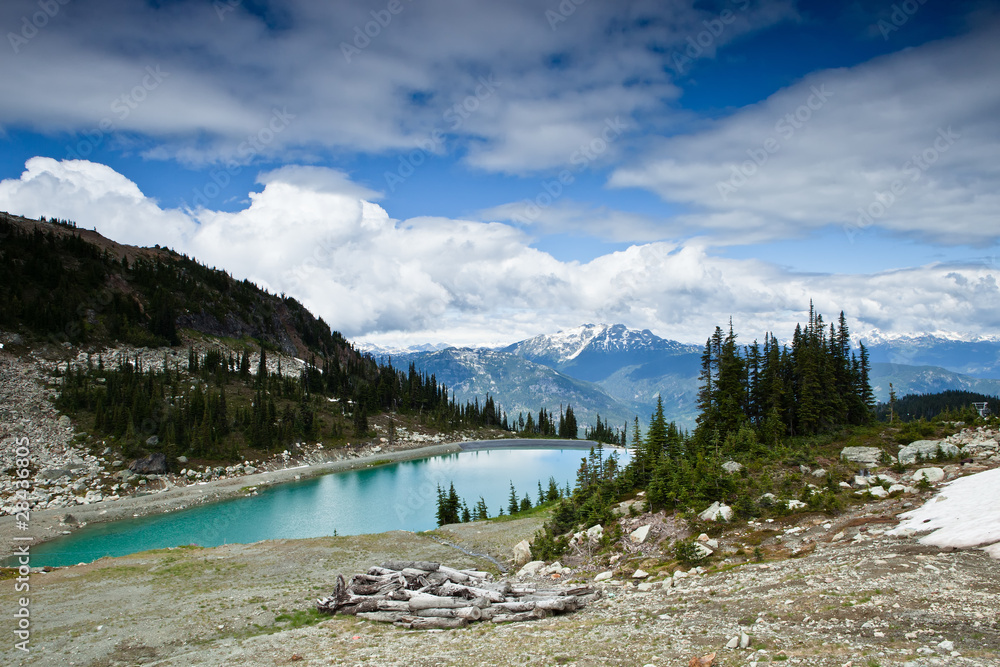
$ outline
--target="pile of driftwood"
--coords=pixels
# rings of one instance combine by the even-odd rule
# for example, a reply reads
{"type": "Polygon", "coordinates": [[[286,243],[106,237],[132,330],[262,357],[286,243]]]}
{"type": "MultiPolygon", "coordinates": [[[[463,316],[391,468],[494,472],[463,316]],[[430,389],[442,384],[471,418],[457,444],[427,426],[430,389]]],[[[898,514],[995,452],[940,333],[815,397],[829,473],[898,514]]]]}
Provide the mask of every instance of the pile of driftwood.
{"type": "Polygon", "coordinates": [[[375,621],[388,622],[410,629],[445,629],[465,627],[471,622],[488,620],[497,623],[540,619],[550,615],[573,611],[598,598],[600,593],[589,587],[544,590],[528,586],[515,587],[506,581],[492,582],[490,573],[471,570],[458,570],[433,562],[407,562],[389,561],[378,567],[373,567],[365,574],[356,574],[347,583],[342,575],[338,575],[336,587],[331,596],[317,600],[320,612],[349,614],[375,621]]]}

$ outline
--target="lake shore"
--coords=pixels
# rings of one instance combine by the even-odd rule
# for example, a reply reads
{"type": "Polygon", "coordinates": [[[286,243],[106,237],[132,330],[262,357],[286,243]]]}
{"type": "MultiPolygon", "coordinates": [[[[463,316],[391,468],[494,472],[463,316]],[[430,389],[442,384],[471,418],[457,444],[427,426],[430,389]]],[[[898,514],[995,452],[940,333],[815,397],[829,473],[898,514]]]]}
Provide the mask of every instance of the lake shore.
{"type": "Polygon", "coordinates": [[[259,487],[296,481],[327,474],[350,471],[378,464],[399,462],[461,452],[461,443],[450,443],[387,451],[382,451],[361,457],[337,460],[315,465],[304,465],[183,486],[175,485],[165,490],[68,508],[47,509],[30,513],[27,531],[18,529],[18,518],[10,515],[0,517],[0,558],[6,558],[14,554],[16,548],[25,544],[35,545],[54,539],[88,524],[113,521],[159,513],[175,511],[202,504],[221,501],[245,495],[247,487],[259,487]],[[70,514],[75,521],[67,523],[62,520],[70,514]],[[30,537],[31,543],[15,539],[30,537]]]}

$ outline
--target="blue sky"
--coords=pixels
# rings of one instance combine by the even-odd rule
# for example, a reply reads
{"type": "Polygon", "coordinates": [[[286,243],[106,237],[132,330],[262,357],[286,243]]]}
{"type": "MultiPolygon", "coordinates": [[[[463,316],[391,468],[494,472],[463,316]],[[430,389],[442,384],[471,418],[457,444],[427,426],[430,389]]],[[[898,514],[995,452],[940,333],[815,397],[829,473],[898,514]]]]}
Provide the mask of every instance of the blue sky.
{"type": "Polygon", "coordinates": [[[398,346],[431,342],[498,344],[587,322],[617,322],[693,343],[729,318],[748,336],[793,328],[813,298],[823,313],[845,310],[859,331],[993,335],[1000,323],[998,177],[1000,146],[1000,17],[998,2],[815,2],[732,0],[709,2],[482,2],[389,0],[343,3],[240,1],[10,1],[0,6],[0,76],[8,93],[0,101],[0,211],[71,219],[124,243],[167,245],[297,298],[355,340],[398,346]]]}

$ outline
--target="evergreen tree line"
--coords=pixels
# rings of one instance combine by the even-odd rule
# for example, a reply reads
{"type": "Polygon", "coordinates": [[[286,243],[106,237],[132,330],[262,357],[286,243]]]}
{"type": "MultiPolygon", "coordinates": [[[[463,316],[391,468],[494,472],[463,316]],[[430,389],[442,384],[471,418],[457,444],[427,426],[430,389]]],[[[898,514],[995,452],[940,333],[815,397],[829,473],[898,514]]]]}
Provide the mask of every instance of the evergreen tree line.
{"type": "MultiPolygon", "coordinates": [[[[765,493],[789,490],[772,487],[772,477],[728,473],[721,467],[724,461],[735,460],[749,466],[766,459],[795,456],[788,437],[798,433],[813,433],[870,422],[872,397],[867,374],[867,353],[862,349],[859,355],[851,354],[845,317],[827,334],[821,317],[810,307],[809,325],[796,327],[792,350],[780,345],[768,334],[763,351],[757,344],[739,349],[731,326],[727,336],[718,327],[708,342],[704,353],[697,428],[690,434],[666,419],[660,398],[643,436],[637,418],[632,426],[631,459],[623,468],[596,447],[581,463],[574,490],[559,504],[531,547],[535,559],[556,558],[568,545],[567,535],[579,526],[604,525],[612,520],[611,508],[619,499],[644,491],[648,510],[686,511],[718,501],[730,504],[741,519],[759,515],[763,508],[759,500],[765,493]],[[839,397],[832,396],[833,386],[843,390],[839,397]],[[813,402],[804,409],[796,401],[813,402]]],[[[814,509],[832,509],[841,504],[833,477],[829,477],[818,493],[802,492],[801,499],[814,509]]]]}
{"type": "MultiPolygon", "coordinates": [[[[449,524],[483,520],[491,518],[485,501],[481,495],[477,502],[470,508],[466,501],[459,497],[452,482],[446,492],[438,485],[436,518],[438,526],[449,524]]],[[[537,498],[534,506],[539,506],[559,499],[569,494],[568,483],[565,491],[559,487],[554,478],[550,476],[547,488],[543,488],[541,481],[538,482],[537,498]]],[[[533,506],[531,498],[527,493],[521,498],[511,482],[506,514],[511,516],[530,510],[533,506]]],[[[496,516],[505,516],[505,510],[501,507],[496,516]]]]}
{"type": "Polygon", "coordinates": [[[896,400],[892,406],[888,403],[879,403],[875,410],[875,416],[880,421],[889,422],[890,413],[894,413],[894,419],[903,421],[928,420],[936,419],[954,421],[973,421],[980,416],[972,404],[978,402],[986,402],[988,414],[995,415],[1000,404],[1000,397],[961,390],[946,390],[941,392],[929,394],[908,394],[896,400]]]}
{"type": "Polygon", "coordinates": [[[523,412],[519,412],[518,416],[511,429],[524,436],[537,436],[549,438],[578,439],[578,424],[572,406],[567,406],[564,412],[561,407],[557,422],[552,414],[543,407],[539,411],[537,419],[529,412],[525,418],[523,412]]]}
{"type": "Polygon", "coordinates": [[[727,334],[718,326],[706,343],[702,357],[696,438],[703,445],[716,438],[735,434],[745,427],[752,428],[767,447],[786,436],[809,435],[825,432],[842,425],[859,425],[871,422],[874,399],[869,382],[870,364],[867,349],[861,344],[857,353],[852,351],[849,332],[844,313],[840,314],[837,325],[825,326],[822,316],[810,304],[808,324],[796,326],[791,347],[780,344],[773,335],[766,333],[763,348],[756,341],[750,346],[739,346],[731,323],[727,334]]]}

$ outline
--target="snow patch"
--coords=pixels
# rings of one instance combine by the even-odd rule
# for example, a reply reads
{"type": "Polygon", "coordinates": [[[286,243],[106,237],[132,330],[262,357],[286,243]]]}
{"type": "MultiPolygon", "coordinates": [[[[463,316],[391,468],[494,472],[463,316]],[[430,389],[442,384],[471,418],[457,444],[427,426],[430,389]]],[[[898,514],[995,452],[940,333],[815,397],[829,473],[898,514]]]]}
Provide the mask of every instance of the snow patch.
{"type": "Polygon", "coordinates": [[[901,515],[905,520],[889,534],[904,535],[928,531],[933,531],[919,539],[920,543],[941,547],[969,548],[976,547],[984,548],[992,557],[1000,559],[1000,467],[957,479],[943,485],[940,492],[921,507],[901,515]]]}

